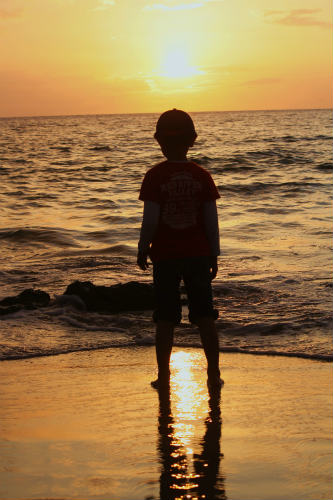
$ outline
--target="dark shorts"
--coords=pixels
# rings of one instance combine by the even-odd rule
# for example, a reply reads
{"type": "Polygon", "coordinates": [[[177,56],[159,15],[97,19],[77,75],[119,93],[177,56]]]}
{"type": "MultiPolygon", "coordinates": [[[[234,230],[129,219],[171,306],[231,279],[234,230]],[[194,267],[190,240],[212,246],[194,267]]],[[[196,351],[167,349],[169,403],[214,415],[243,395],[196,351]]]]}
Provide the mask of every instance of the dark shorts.
{"type": "Polygon", "coordinates": [[[218,317],[218,312],[213,308],[212,291],[210,273],[210,264],[209,257],[190,257],[182,259],[171,259],[153,263],[153,271],[155,298],[155,310],[153,316],[154,321],[170,321],[176,324],[180,323],[181,319],[181,308],[180,285],[181,280],[183,279],[187,293],[189,310],[189,319],[191,323],[196,323],[196,320],[203,317],[211,317],[215,319],[218,317]]]}

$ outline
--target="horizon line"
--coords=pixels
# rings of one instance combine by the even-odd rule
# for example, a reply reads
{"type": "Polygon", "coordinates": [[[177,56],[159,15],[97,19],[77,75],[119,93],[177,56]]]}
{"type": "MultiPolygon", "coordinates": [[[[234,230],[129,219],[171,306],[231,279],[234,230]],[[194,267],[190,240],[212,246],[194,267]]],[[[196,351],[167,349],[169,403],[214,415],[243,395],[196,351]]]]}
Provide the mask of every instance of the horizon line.
{"type": "MultiPolygon", "coordinates": [[[[138,115],[153,115],[160,114],[162,111],[154,111],[150,112],[137,112],[103,113],[86,113],[64,114],[26,115],[8,115],[0,116],[0,119],[8,119],[31,118],[39,118],[80,117],[95,116],[138,115]]],[[[187,110],[188,113],[219,113],[242,112],[273,112],[292,111],[329,110],[333,111],[333,107],[317,107],[313,108],[277,108],[255,109],[241,109],[219,110],[208,110],[198,111],[194,110],[190,111],[187,110]]]]}

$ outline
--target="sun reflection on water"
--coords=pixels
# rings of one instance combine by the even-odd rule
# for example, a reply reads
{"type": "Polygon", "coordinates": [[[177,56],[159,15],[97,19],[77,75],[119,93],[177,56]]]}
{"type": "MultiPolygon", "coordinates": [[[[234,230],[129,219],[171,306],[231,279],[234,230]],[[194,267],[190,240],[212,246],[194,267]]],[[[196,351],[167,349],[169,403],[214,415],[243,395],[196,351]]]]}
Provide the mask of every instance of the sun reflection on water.
{"type": "Polygon", "coordinates": [[[162,466],[162,470],[160,479],[161,499],[183,500],[208,499],[225,499],[223,480],[219,475],[221,426],[219,393],[208,395],[205,379],[198,375],[197,366],[201,361],[201,353],[178,351],[173,353],[171,360],[171,371],[170,392],[159,391],[160,404],[159,427],[159,450],[162,466]]]}
{"type": "Polygon", "coordinates": [[[207,398],[205,393],[194,376],[193,367],[195,364],[195,354],[189,352],[179,351],[173,354],[171,360],[172,377],[171,382],[171,387],[173,406],[173,415],[176,421],[173,426],[174,436],[186,449],[187,454],[191,454],[192,450],[190,447],[190,443],[194,436],[195,424],[201,414],[208,411],[207,398]]]}

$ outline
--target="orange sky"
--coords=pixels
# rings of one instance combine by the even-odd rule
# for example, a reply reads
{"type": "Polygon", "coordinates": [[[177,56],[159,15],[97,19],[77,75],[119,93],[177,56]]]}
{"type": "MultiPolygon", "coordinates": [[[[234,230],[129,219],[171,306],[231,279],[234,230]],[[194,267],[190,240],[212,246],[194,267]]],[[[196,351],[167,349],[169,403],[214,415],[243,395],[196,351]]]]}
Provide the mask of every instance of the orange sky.
{"type": "Polygon", "coordinates": [[[156,112],[177,106],[189,111],[302,108],[332,107],[332,26],[329,0],[62,0],[0,0],[0,116],[48,115],[71,114],[156,112]]]}

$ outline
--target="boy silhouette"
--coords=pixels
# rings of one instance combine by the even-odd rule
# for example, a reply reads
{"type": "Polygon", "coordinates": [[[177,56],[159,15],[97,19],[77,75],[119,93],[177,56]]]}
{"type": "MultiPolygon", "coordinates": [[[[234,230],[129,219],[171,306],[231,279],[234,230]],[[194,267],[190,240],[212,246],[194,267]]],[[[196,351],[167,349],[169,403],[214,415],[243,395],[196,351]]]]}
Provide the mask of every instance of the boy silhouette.
{"type": "Polygon", "coordinates": [[[220,387],[223,383],[220,377],[219,364],[219,346],[215,323],[218,313],[213,307],[211,280],[215,278],[218,270],[217,257],[220,253],[218,219],[217,214],[216,201],[220,196],[210,174],[196,163],[187,160],[187,152],[193,145],[197,136],[191,117],[183,111],[174,109],[162,114],[158,120],[154,136],[167,160],[152,167],[146,174],[143,180],[139,197],[145,204],[138,248],[137,263],[142,270],[148,269],[148,255],[153,262],[153,276],[156,306],[153,316],[156,326],[156,354],[158,369],[158,379],[151,384],[156,388],[168,387],[170,378],[169,362],[173,344],[174,327],[181,321],[180,283],[183,278],[188,298],[189,310],[189,320],[199,327],[201,339],[207,361],[208,387],[220,387]]]}

